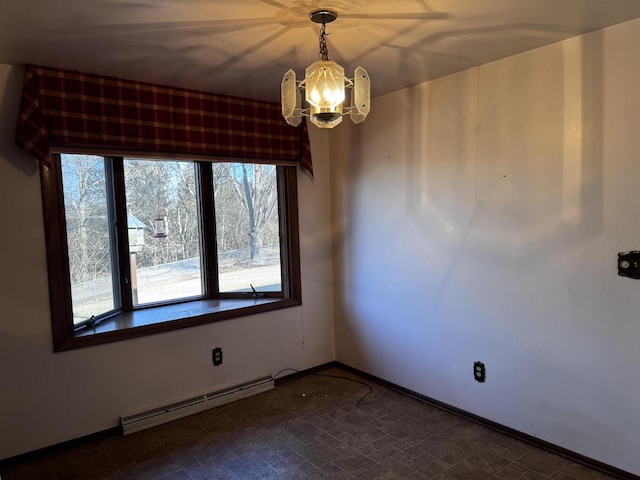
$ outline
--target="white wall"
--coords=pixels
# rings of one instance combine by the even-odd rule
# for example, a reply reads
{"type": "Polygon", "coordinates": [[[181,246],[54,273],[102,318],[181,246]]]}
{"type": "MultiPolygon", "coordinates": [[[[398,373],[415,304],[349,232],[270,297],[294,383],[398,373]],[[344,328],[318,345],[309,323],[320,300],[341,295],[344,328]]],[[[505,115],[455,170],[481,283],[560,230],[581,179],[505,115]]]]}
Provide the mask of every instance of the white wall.
{"type": "Polygon", "coordinates": [[[636,474],[640,474],[640,315],[640,281],[617,277],[617,252],[640,248],[640,194],[640,19],[374,99],[370,118],[360,126],[343,125],[331,136],[337,360],[418,392],[636,474]],[[487,379],[483,385],[472,380],[472,365],[477,359],[486,363],[487,379]]]}
{"type": "Polygon", "coordinates": [[[5,458],[116,426],[122,414],[288,368],[304,369],[334,360],[334,349],[328,148],[327,133],[312,129],[312,147],[316,173],[314,183],[304,173],[299,175],[300,236],[301,241],[303,306],[121,342],[54,354],[52,348],[39,174],[35,161],[13,145],[13,133],[17,117],[23,72],[21,68],[0,65],[0,459],[5,458]],[[219,368],[211,365],[211,349],[216,346],[223,347],[224,363],[219,368]]]}

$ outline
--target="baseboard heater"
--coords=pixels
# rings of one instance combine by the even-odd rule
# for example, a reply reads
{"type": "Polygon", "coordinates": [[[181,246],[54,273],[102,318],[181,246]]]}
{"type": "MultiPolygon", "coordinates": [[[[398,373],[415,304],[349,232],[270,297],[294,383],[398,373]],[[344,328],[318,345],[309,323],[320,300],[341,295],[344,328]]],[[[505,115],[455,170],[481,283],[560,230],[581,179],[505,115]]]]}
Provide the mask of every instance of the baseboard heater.
{"type": "Polygon", "coordinates": [[[254,395],[274,389],[274,382],[271,376],[265,376],[250,381],[181,400],[166,405],[154,407],[150,409],[120,417],[123,434],[125,435],[168,422],[254,395]]]}

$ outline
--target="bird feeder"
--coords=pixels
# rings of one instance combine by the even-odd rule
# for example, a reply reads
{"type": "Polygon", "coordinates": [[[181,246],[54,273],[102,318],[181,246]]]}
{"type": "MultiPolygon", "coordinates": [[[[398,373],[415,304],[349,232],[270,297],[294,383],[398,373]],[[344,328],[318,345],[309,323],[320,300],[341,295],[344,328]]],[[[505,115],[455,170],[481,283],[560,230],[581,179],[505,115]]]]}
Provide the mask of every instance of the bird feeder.
{"type": "Polygon", "coordinates": [[[167,226],[165,218],[159,215],[154,221],[154,231],[153,238],[163,238],[167,237],[167,226]]]}
{"type": "Polygon", "coordinates": [[[128,214],[127,217],[128,230],[129,246],[130,253],[135,253],[141,251],[144,244],[144,230],[147,226],[145,224],[132,214],[128,214]]]}

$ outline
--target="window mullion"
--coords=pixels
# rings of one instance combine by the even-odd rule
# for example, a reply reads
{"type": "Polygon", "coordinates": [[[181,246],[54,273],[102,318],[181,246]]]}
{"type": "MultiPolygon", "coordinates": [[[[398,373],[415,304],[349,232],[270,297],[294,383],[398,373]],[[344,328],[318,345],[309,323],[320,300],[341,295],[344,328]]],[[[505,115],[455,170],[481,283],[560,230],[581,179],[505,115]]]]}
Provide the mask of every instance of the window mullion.
{"type": "Polygon", "coordinates": [[[52,168],[40,168],[42,185],[43,210],[45,221],[47,248],[47,262],[49,281],[51,314],[53,331],[54,349],[59,349],[63,346],[67,338],[72,337],[74,332],[72,294],[70,275],[67,234],[65,227],[65,211],[61,159],[60,154],[52,154],[52,160],[53,164],[52,168]]]}
{"type": "Polygon", "coordinates": [[[218,265],[217,244],[215,214],[213,179],[213,169],[211,163],[197,162],[198,192],[198,208],[201,236],[201,247],[203,259],[205,291],[205,296],[209,298],[219,298],[218,265]]]}
{"type": "Polygon", "coordinates": [[[282,290],[286,298],[290,289],[289,274],[289,264],[288,259],[289,253],[288,236],[288,218],[286,206],[286,201],[285,174],[283,168],[277,168],[277,186],[278,208],[278,212],[280,220],[279,231],[279,241],[281,254],[280,257],[280,264],[282,275],[282,290]]]}
{"type": "Polygon", "coordinates": [[[279,206],[282,216],[280,224],[281,232],[281,243],[283,251],[281,255],[283,272],[283,289],[285,297],[294,298],[301,302],[300,251],[298,232],[299,226],[297,196],[297,172],[295,167],[279,167],[278,186],[279,206]]]}
{"type": "Polygon", "coordinates": [[[126,195],[125,189],[124,166],[122,157],[111,157],[108,160],[112,167],[113,189],[113,195],[111,199],[115,213],[116,237],[116,245],[112,246],[117,253],[119,277],[121,308],[125,311],[131,311],[133,308],[133,304],[131,284],[131,268],[129,250],[126,195]]]}

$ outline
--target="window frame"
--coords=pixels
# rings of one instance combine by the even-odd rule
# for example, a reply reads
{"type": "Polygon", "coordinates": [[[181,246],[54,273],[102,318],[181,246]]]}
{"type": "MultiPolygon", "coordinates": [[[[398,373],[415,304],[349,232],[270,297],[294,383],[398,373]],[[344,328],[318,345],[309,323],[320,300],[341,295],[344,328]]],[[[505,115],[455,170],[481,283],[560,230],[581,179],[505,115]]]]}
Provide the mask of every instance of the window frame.
{"type": "MultiPolygon", "coordinates": [[[[156,305],[146,305],[102,316],[99,324],[78,329],[73,323],[71,287],[61,162],[61,153],[77,153],[118,159],[122,157],[155,160],[176,160],[169,156],[160,159],[161,155],[126,155],[95,152],[77,152],[65,150],[52,153],[52,168],[41,167],[41,182],[53,343],[55,352],[118,341],[241,317],[264,312],[301,305],[301,285],[296,167],[257,161],[244,163],[267,163],[276,165],[278,180],[278,211],[280,222],[280,238],[282,285],[282,294],[265,293],[257,296],[250,292],[218,293],[217,247],[215,217],[215,206],[205,201],[198,201],[201,230],[201,247],[205,269],[214,273],[205,276],[205,298],[183,299],[156,305]]],[[[200,194],[213,196],[213,164],[221,159],[186,156],[180,159],[197,162],[197,181],[200,194]]],[[[121,170],[123,162],[111,160],[111,164],[116,197],[124,194],[124,174],[121,170]]],[[[129,255],[119,254],[117,267],[121,284],[123,277],[122,272],[129,272],[129,255]]],[[[114,207],[117,218],[126,218],[126,198],[116,198],[114,207]]],[[[116,232],[118,244],[128,244],[126,222],[116,232]]]]}

